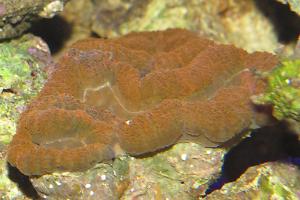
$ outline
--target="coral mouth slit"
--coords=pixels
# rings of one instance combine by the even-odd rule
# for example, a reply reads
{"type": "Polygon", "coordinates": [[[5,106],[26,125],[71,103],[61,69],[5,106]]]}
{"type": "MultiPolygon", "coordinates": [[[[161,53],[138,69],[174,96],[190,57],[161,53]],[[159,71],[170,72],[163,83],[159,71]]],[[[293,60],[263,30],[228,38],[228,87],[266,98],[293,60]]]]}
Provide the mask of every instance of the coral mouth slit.
{"type": "Polygon", "coordinates": [[[83,97],[81,101],[82,103],[86,103],[88,101],[88,97],[87,97],[89,92],[99,92],[103,89],[109,89],[113,98],[116,102],[119,107],[125,112],[130,115],[130,114],[132,115],[139,114],[144,112],[146,112],[142,110],[136,111],[132,111],[127,109],[126,107],[122,102],[112,87],[110,83],[111,82],[105,82],[105,83],[98,86],[99,87],[91,88],[86,88],[83,93],[83,97]]]}
{"type": "Polygon", "coordinates": [[[84,147],[88,145],[83,141],[81,140],[79,141],[73,138],[62,138],[55,141],[48,142],[40,144],[38,144],[46,148],[50,148],[63,149],[69,148],[84,147]]]}
{"type": "Polygon", "coordinates": [[[158,151],[182,141],[199,143],[205,146],[218,146],[225,143],[246,130],[250,129],[253,122],[263,125],[268,123],[268,116],[263,112],[256,110],[249,98],[253,95],[262,92],[265,88],[264,82],[255,75],[254,70],[263,72],[272,69],[278,62],[276,56],[268,53],[257,52],[250,54],[243,50],[230,45],[217,44],[190,31],[179,29],[171,29],[164,31],[133,33],[119,38],[111,39],[88,39],[77,42],[70,49],[59,61],[55,70],[51,73],[47,82],[37,98],[29,104],[26,111],[21,115],[16,133],[9,147],[7,160],[12,166],[16,167],[23,173],[30,176],[47,174],[59,171],[82,171],[88,169],[98,162],[109,160],[125,152],[132,155],[143,155],[158,151]]]}

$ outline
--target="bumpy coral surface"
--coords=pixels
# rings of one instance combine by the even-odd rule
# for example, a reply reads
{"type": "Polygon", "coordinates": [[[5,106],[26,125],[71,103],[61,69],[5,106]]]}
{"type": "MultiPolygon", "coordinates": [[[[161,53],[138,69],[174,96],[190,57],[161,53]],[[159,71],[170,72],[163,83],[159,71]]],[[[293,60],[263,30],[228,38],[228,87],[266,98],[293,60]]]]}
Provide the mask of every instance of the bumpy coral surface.
{"type": "Polygon", "coordinates": [[[126,152],[132,155],[138,155],[156,151],[167,147],[181,141],[190,141],[202,144],[206,146],[219,146],[240,133],[265,120],[261,113],[256,110],[249,99],[251,95],[259,93],[264,89],[264,83],[256,78],[255,72],[269,70],[278,63],[276,57],[267,53],[257,53],[249,54],[243,50],[230,45],[218,45],[189,31],[175,29],[166,31],[154,32],[134,33],[120,38],[108,40],[100,39],[87,39],[74,44],[71,48],[59,62],[40,94],[28,107],[21,117],[18,127],[17,133],[14,137],[8,153],[8,161],[26,175],[40,175],[57,171],[74,171],[85,170],[96,163],[111,159],[117,155],[126,152]]]}

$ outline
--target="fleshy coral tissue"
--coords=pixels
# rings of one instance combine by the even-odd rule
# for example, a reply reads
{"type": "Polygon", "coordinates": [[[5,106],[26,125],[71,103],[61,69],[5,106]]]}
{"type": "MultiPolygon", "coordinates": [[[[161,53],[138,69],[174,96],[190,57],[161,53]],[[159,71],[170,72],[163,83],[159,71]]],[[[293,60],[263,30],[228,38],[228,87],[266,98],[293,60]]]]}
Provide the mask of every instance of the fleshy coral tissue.
{"type": "Polygon", "coordinates": [[[27,108],[22,114],[19,121],[16,135],[10,145],[7,159],[10,164],[17,167],[21,172],[27,175],[41,175],[58,171],[80,171],[88,169],[96,163],[111,159],[124,152],[133,155],[139,155],[159,150],[182,141],[189,141],[198,143],[208,146],[219,146],[245,130],[252,129],[253,125],[266,123],[267,117],[251,103],[250,96],[263,92],[265,88],[265,83],[256,76],[257,71],[270,71],[278,62],[276,56],[268,53],[258,52],[250,54],[243,50],[230,45],[217,44],[194,33],[186,30],[173,29],[164,31],[135,33],[114,39],[88,39],[75,43],[60,60],[39,95],[27,108]]]}

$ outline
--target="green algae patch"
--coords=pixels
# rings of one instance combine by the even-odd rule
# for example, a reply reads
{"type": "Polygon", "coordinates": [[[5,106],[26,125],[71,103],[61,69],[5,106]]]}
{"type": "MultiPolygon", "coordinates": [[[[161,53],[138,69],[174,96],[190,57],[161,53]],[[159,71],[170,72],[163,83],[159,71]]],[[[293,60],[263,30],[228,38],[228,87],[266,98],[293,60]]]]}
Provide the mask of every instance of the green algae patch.
{"type": "Polygon", "coordinates": [[[122,157],[116,158],[113,163],[113,168],[117,177],[120,177],[122,179],[127,176],[128,176],[129,170],[129,166],[128,161],[129,163],[129,157],[124,156],[122,157]]]}
{"type": "Polygon", "coordinates": [[[276,177],[270,177],[264,176],[260,178],[261,194],[261,198],[266,200],[269,199],[270,194],[272,194],[272,197],[276,199],[283,199],[283,197],[287,199],[294,199],[296,200],[297,198],[290,189],[281,183],[280,180],[277,180],[276,177]]]}
{"type": "Polygon", "coordinates": [[[0,44],[0,143],[5,144],[9,143],[13,134],[16,130],[16,125],[15,123],[20,113],[25,109],[25,105],[36,95],[43,85],[46,75],[42,68],[43,68],[44,64],[34,53],[41,52],[48,52],[47,48],[42,49],[41,41],[39,38],[28,35],[16,40],[0,44]]]}
{"type": "Polygon", "coordinates": [[[123,193],[122,199],[132,199],[138,195],[142,196],[145,199],[177,199],[179,196],[183,199],[197,199],[199,196],[204,195],[210,183],[218,177],[221,170],[223,157],[225,151],[221,149],[209,149],[193,143],[181,143],[175,145],[169,149],[158,153],[150,157],[140,158],[132,158],[129,163],[129,177],[130,182],[127,189],[123,193]]]}
{"type": "MultiPolygon", "coordinates": [[[[298,199],[296,192],[295,193],[294,189],[300,186],[296,182],[296,184],[292,182],[298,180],[294,178],[291,178],[291,182],[288,182],[283,178],[282,179],[280,171],[287,170],[283,168],[283,165],[278,165],[274,168],[273,168],[269,166],[261,169],[262,177],[261,175],[258,182],[259,184],[261,189],[260,193],[261,195],[261,199],[270,199],[270,197],[273,199],[287,199],[294,200],[298,199]]],[[[287,165],[286,168],[293,168],[291,167],[287,165]]],[[[291,170],[297,172],[297,170],[291,170]]]]}
{"type": "Polygon", "coordinates": [[[299,170],[296,166],[278,162],[271,162],[259,165],[248,168],[246,172],[240,177],[236,181],[225,184],[220,190],[216,190],[207,196],[205,200],[211,200],[216,199],[221,200],[230,199],[234,200],[245,199],[265,200],[274,199],[282,200],[281,199],[295,200],[299,199],[300,184],[299,183],[299,170]]]}
{"type": "Polygon", "coordinates": [[[273,106],[273,114],[277,119],[281,120],[286,118],[295,120],[300,122],[300,60],[298,59],[296,60],[291,60],[283,61],[280,65],[270,72],[266,74],[267,81],[268,83],[268,87],[265,93],[254,97],[253,99],[256,104],[264,105],[269,104],[273,106]]]}
{"type": "Polygon", "coordinates": [[[42,87],[47,74],[44,71],[44,67],[50,58],[50,53],[47,46],[40,38],[29,35],[25,35],[19,39],[6,42],[0,43],[0,195],[2,199],[18,199],[25,198],[15,183],[11,182],[8,177],[7,163],[5,159],[7,146],[16,130],[16,122],[20,113],[24,110],[26,105],[39,91],[42,87]]]}

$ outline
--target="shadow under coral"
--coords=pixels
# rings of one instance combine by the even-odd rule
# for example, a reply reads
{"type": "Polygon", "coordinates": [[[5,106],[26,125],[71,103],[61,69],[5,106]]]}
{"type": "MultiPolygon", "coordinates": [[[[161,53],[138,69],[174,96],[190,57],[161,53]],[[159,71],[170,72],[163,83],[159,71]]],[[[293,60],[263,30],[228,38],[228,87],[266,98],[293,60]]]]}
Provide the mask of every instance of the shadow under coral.
{"type": "Polygon", "coordinates": [[[271,161],[275,161],[286,162],[294,164],[300,167],[300,142],[297,135],[293,132],[289,131],[287,125],[283,123],[279,123],[279,124],[275,126],[265,127],[255,130],[251,133],[250,137],[246,138],[236,146],[229,150],[225,156],[221,175],[215,182],[211,184],[209,188],[206,192],[207,195],[216,190],[221,188],[225,184],[237,180],[249,167],[261,164],[267,162],[271,161]]]}
{"type": "Polygon", "coordinates": [[[29,198],[34,199],[40,199],[40,197],[30,181],[29,177],[21,173],[17,168],[12,166],[8,163],[7,164],[8,172],[8,176],[10,180],[17,184],[17,185],[19,189],[23,194],[29,198]]]}

